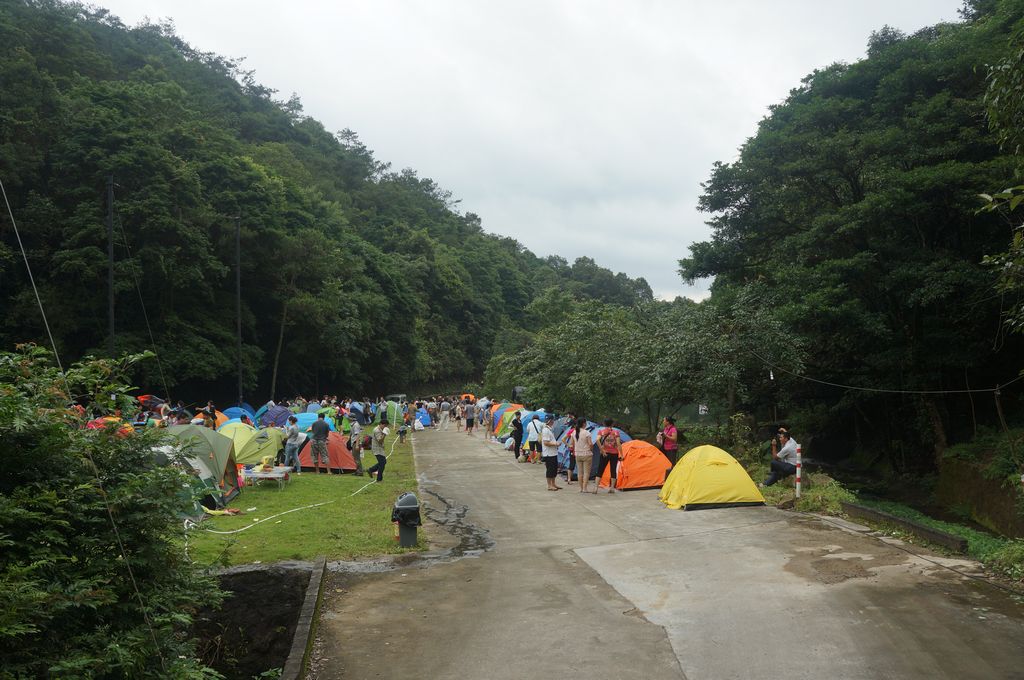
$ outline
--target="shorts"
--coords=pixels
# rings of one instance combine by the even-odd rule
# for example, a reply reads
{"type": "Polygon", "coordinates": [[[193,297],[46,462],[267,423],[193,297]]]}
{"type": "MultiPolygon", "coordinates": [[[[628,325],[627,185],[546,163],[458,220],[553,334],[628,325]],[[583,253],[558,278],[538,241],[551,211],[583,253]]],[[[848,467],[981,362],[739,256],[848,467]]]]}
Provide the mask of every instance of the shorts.
{"type": "Polygon", "coordinates": [[[312,440],[311,445],[311,456],[314,464],[321,461],[329,465],[329,460],[326,440],[312,440]]]}
{"type": "Polygon", "coordinates": [[[546,467],[545,476],[548,479],[553,479],[556,477],[558,469],[558,463],[557,454],[552,456],[546,456],[542,459],[546,467]]]}
{"type": "Polygon", "coordinates": [[[466,428],[471,430],[474,426],[474,422],[475,423],[474,419],[470,417],[471,418],[466,418],[466,428]]]}
{"type": "Polygon", "coordinates": [[[538,439],[534,441],[528,441],[528,449],[532,452],[540,453],[542,449],[541,443],[538,439]]]}

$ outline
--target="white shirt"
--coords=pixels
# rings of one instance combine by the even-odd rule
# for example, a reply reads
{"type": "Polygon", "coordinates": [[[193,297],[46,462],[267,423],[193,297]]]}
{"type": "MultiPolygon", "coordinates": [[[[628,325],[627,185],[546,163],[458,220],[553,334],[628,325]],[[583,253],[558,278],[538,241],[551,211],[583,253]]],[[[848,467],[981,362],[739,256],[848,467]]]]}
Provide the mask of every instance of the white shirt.
{"type": "Polygon", "coordinates": [[[542,423],[537,418],[529,422],[525,427],[526,435],[526,441],[529,442],[538,441],[540,437],[543,427],[542,423]]]}
{"type": "Polygon", "coordinates": [[[795,465],[797,458],[797,449],[799,445],[794,438],[789,438],[786,444],[778,451],[778,460],[795,465]]]}
{"type": "Polygon", "coordinates": [[[557,440],[556,439],[551,428],[544,424],[542,432],[542,457],[548,457],[557,456],[558,452],[557,440]]]}

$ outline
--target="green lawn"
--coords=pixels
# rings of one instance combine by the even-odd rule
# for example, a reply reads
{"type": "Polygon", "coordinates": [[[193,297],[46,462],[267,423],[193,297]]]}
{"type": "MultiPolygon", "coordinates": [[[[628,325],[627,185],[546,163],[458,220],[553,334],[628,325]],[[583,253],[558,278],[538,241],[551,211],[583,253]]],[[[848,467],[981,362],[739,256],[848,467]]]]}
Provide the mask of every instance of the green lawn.
{"type": "MultiPolygon", "coordinates": [[[[348,474],[327,476],[304,472],[296,476],[280,491],[275,482],[263,482],[258,486],[245,488],[229,505],[244,511],[242,515],[209,517],[189,533],[189,552],[193,559],[202,563],[238,564],[312,558],[323,554],[332,560],[408,551],[399,548],[390,519],[395,498],[404,491],[418,492],[411,443],[396,445],[387,465],[384,482],[372,484],[356,495],[350,495],[368,482],[371,478],[348,474]],[[212,534],[203,529],[230,531],[287,510],[325,501],[334,501],[320,507],[298,510],[232,535],[212,534]]],[[[376,462],[372,454],[363,454],[364,468],[376,462]]],[[[387,450],[391,450],[392,436],[387,443],[387,450]]],[[[420,546],[425,545],[421,531],[420,546]]]]}

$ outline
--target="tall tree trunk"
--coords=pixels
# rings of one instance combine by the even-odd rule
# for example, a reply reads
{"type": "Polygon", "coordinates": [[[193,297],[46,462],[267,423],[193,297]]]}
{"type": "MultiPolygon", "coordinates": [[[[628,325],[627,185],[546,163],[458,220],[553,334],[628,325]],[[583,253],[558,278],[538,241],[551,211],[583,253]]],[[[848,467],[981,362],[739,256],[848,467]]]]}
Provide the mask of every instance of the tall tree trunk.
{"type": "Polygon", "coordinates": [[[276,382],[278,374],[280,356],[282,350],[286,324],[288,303],[286,299],[283,304],[282,309],[282,314],[279,331],[279,335],[274,357],[272,373],[272,378],[270,388],[270,399],[273,400],[276,388],[276,382]]]}

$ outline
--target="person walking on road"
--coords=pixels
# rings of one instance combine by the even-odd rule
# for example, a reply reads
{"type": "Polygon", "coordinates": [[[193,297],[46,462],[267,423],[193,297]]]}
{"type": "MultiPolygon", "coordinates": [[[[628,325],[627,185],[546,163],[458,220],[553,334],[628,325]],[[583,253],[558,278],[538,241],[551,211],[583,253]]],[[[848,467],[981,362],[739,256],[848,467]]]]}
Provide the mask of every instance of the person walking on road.
{"type": "Polygon", "coordinates": [[[441,402],[439,405],[439,409],[440,429],[447,431],[449,426],[450,416],[452,406],[447,397],[443,397],[441,402]]]}
{"type": "Polygon", "coordinates": [[[467,400],[464,404],[465,423],[467,435],[472,435],[473,429],[475,423],[476,413],[474,404],[470,401],[467,400]]]}
{"type": "Polygon", "coordinates": [[[301,468],[299,458],[299,449],[302,439],[297,423],[297,419],[294,415],[289,417],[287,421],[286,433],[284,465],[292,468],[296,474],[301,474],[301,468]]]}
{"type": "MultiPolygon", "coordinates": [[[[589,493],[588,489],[593,459],[593,438],[587,427],[586,418],[579,418],[575,425],[575,431],[570,435],[573,440],[577,472],[581,493],[589,493]]],[[[595,487],[593,493],[597,493],[598,484],[595,480],[595,487]]],[[[569,474],[571,478],[572,471],[570,468],[569,474]]]]}
{"type": "Polygon", "coordinates": [[[384,446],[386,438],[390,433],[385,421],[380,421],[373,430],[371,436],[371,448],[377,463],[366,471],[372,476],[376,472],[376,482],[382,482],[387,459],[384,446]]]}
{"type": "Polygon", "coordinates": [[[325,419],[325,414],[321,413],[316,421],[313,422],[309,429],[312,434],[311,439],[311,455],[314,465],[316,474],[320,474],[320,461],[322,460],[325,465],[326,472],[329,476],[331,472],[327,446],[327,440],[330,428],[325,419]]]}
{"type": "Polygon", "coordinates": [[[546,419],[545,423],[542,428],[541,439],[541,444],[543,448],[541,457],[545,465],[545,475],[548,490],[553,491],[561,490],[562,487],[557,486],[555,482],[558,470],[558,443],[551,428],[555,418],[549,414],[546,419]]]}
{"type": "Polygon", "coordinates": [[[601,453],[601,460],[597,475],[596,486],[599,486],[605,468],[610,465],[610,485],[607,493],[615,493],[616,489],[618,463],[621,456],[621,440],[617,431],[612,427],[613,421],[607,418],[604,422],[605,427],[598,432],[598,446],[601,453]]]}

